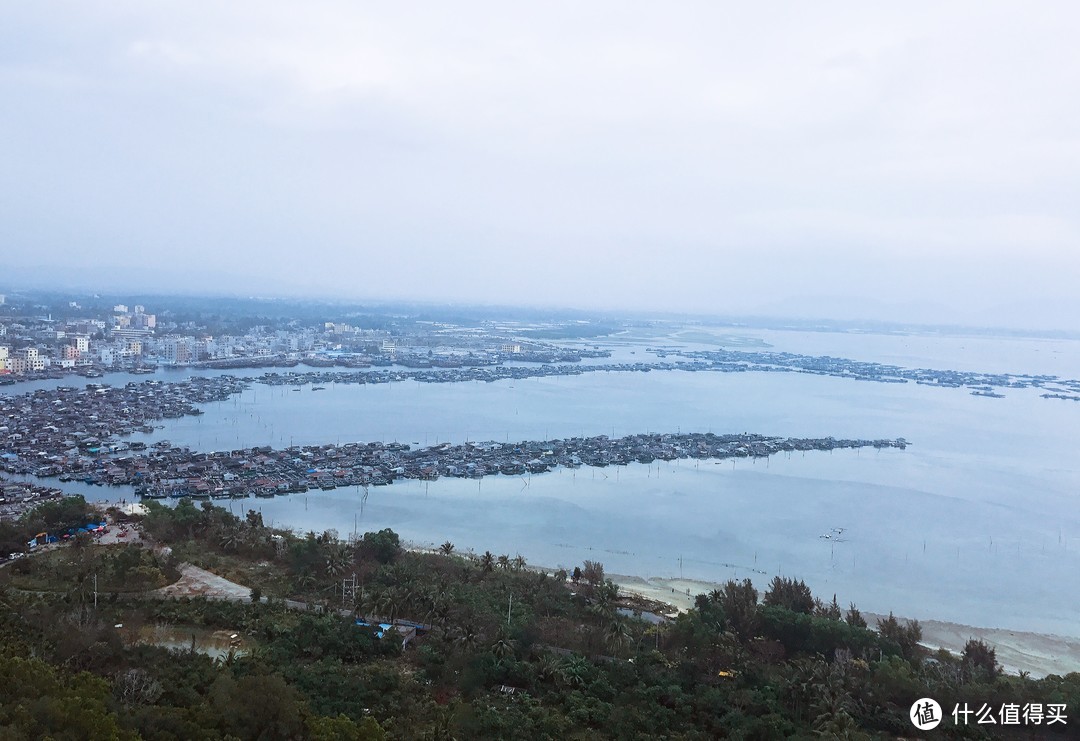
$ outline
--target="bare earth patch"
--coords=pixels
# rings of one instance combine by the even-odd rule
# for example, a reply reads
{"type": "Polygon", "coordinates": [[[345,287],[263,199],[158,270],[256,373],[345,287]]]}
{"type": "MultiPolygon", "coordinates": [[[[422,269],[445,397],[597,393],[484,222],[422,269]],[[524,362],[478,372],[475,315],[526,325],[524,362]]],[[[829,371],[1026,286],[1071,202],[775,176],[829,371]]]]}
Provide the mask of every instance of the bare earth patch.
{"type": "Polygon", "coordinates": [[[236,601],[243,601],[250,600],[251,594],[250,588],[228,580],[204,569],[189,564],[185,564],[180,567],[182,576],[177,582],[153,591],[151,594],[163,597],[202,597],[210,599],[220,599],[236,601]]]}

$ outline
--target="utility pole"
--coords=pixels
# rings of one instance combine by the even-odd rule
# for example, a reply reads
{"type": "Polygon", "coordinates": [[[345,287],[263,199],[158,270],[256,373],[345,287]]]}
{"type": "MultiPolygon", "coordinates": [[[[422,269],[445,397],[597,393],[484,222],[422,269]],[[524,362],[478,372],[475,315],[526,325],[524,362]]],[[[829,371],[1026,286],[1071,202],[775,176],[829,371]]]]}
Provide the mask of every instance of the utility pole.
{"type": "Polygon", "coordinates": [[[343,578],[342,593],[342,605],[344,609],[347,605],[347,597],[351,597],[355,599],[356,591],[356,576],[355,571],[350,578],[343,578]]]}
{"type": "Polygon", "coordinates": [[[509,596],[508,610],[507,617],[507,626],[510,626],[511,619],[512,597],[512,591],[509,596]]]}
{"type": "Polygon", "coordinates": [[[96,613],[98,606],[98,576],[95,571],[94,578],[94,608],[96,613]]]}

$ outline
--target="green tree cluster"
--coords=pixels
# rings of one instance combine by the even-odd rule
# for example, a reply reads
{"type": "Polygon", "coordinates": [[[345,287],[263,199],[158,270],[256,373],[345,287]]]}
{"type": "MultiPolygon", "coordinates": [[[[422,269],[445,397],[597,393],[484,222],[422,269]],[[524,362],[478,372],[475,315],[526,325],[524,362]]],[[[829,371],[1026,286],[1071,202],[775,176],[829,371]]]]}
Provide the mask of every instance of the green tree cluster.
{"type": "MultiPolygon", "coordinates": [[[[274,593],[266,602],[157,599],[133,594],[92,608],[73,587],[39,594],[0,590],[0,736],[176,739],[275,738],[354,739],[543,738],[892,738],[911,735],[907,712],[914,699],[932,695],[947,709],[955,703],[1060,703],[1080,708],[1080,674],[1036,680],[1002,674],[992,647],[973,638],[959,657],[922,649],[920,625],[888,616],[871,631],[854,605],[843,615],[836,597],[822,603],[803,582],[778,577],[761,595],[750,580],[728,581],[669,623],[637,619],[597,561],[577,567],[579,584],[543,572],[489,552],[475,558],[444,547],[437,553],[408,552],[392,530],[371,533],[345,544],[332,532],[297,536],[268,530],[257,516],[234,518],[213,507],[179,506],[169,513],[151,508],[143,527],[166,543],[223,557],[258,574],[270,569],[303,599],[287,606],[274,593]],[[242,636],[242,648],[214,657],[191,645],[169,647],[131,638],[161,631],[183,636],[187,631],[242,636]],[[355,617],[408,620],[422,627],[416,636],[356,623],[355,617]],[[239,542],[222,542],[232,532],[239,542]]],[[[138,568],[144,557],[117,553],[110,563],[127,574],[138,568]]]]}

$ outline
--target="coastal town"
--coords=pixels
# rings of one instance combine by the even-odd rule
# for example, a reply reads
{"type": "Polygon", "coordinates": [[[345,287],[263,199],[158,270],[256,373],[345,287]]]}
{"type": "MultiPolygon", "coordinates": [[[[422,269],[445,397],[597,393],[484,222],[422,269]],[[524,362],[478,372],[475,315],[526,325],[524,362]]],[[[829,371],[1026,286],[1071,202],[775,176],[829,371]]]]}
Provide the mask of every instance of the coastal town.
{"type": "Polygon", "coordinates": [[[411,380],[428,383],[507,380],[599,372],[646,372],[650,371],[798,373],[881,383],[912,383],[943,388],[965,388],[975,397],[1004,398],[1003,390],[1038,388],[1045,399],[1080,401],[1080,381],[1049,374],[996,373],[904,367],[852,359],[767,350],[701,349],[659,343],[641,348],[643,359],[611,363],[612,348],[629,324],[600,319],[518,322],[489,319],[430,320],[404,314],[366,314],[344,321],[332,310],[308,320],[264,318],[262,325],[249,321],[187,318],[182,312],[150,313],[144,304],[117,304],[91,312],[76,302],[11,306],[0,296],[0,385],[16,392],[19,382],[76,377],[102,378],[108,373],[151,375],[163,369],[223,370],[268,369],[258,382],[272,385],[367,384],[411,380]],[[34,313],[55,309],[64,316],[34,313]]]}
{"type": "Polygon", "coordinates": [[[190,317],[177,309],[156,315],[141,304],[118,304],[90,309],[76,301],[35,303],[29,299],[16,306],[0,295],[0,385],[10,385],[25,381],[80,375],[93,378],[111,372],[153,373],[157,368],[290,368],[301,366],[317,368],[390,366],[412,368],[449,368],[494,366],[509,361],[525,363],[574,363],[586,358],[608,358],[608,351],[579,347],[571,348],[529,337],[530,333],[543,334],[558,326],[543,323],[522,325],[491,320],[470,326],[376,313],[344,321],[338,315],[351,313],[338,308],[304,322],[297,319],[264,317],[257,323],[236,317],[190,317]]]}

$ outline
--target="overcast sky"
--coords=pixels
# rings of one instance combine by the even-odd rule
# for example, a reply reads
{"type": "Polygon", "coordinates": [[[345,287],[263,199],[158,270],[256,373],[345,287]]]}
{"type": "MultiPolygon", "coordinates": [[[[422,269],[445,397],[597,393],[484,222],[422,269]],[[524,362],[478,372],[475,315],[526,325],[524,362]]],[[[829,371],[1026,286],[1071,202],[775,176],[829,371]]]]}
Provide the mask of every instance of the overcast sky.
{"type": "Polygon", "coordinates": [[[50,268],[90,286],[270,294],[330,294],[361,299],[400,298],[506,303],[1032,324],[1080,327],[1080,43],[1080,5],[1070,2],[833,3],[439,2],[8,2],[0,31],[0,284],[33,277],[50,268]]]}

